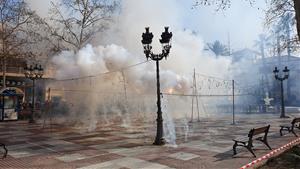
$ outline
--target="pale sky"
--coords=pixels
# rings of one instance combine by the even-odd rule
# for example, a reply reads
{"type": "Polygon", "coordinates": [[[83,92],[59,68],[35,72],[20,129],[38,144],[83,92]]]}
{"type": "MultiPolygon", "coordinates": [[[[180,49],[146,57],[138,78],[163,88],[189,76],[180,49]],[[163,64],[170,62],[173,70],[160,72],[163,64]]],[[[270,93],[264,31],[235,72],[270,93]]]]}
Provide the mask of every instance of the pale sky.
{"type": "MultiPolygon", "coordinates": [[[[263,33],[264,9],[265,11],[266,6],[264,1],[256,1],[252,7],[246,0],[232,0],[232,4],[230,9],[223,11],[216,12],[214,7],[201,6],[195,9],[191,9],[193,4],[194,0],[175,0],[173,1],[180,4],[180,9],[184,24],[187,28],[196,31],[203,38],[205,42],[211,42],[215,40],[219,40],[222,42],[227,44],[228,40],[228,35],[230,35],[232,49],[238,49],[246,47],[253,48],[253,41],[258,38],[258,34],[263,33]]],[[[47,16],[49,5],[50,7],[50,0],[26,0],[32,7],[34,9],[42,16],[47,16]]],[[[155,12],[155,8],[153,11],[155,12]]]]}
{"type": "Polygon", "coordinates": [[[246,0],[232,0],[232,4],[230,9],[223,11],[216,12],[214,7],[207,7],[201,6],[196,9],[190,10],[189,4],[183,4],[183,7],[186,8],[186,25],[189,26],[195,30],[198,31],[205,41],[209,41],[220,40],[224,43],[228,43],[228,35],[230,35],[231,44],[233,48],[240,48],[247,47],[251,48],[253,45],[253,41],[258,38],[258,34],[263,33],[264,29],[264,10],[266,9],[266,5],[264,1],[256,1],[252,7],[246,0]]]}

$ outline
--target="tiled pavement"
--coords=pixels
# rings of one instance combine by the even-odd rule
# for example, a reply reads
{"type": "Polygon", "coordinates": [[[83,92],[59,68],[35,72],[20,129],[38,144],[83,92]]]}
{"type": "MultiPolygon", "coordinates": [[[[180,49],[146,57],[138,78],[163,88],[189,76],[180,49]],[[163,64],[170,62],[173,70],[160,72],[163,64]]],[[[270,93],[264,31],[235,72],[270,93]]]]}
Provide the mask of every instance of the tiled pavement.
{"type": "MultiPolygon", "coordinates": [[[[180,120],[175,122],[176,130],[177,146],[154,146],[151,144],[155,134],[155,123],[134,122],[127,129],[116,124],[112,124],[104,127],[99,126],[94,132],[86,132],[81,129],[54,124],[43,129],[40,124],[29,124],[25,121],[4,122],[0,123],[0,142],[6,143],[8,150],[8,156],[4,159],[0,159],[0,168],[45,168],[58,169],[63,168],[96,169],[100,168],[115,169],[143,169],[194,168],[237,168],[253,160],[252,155],[243,148],[238,149],[239,153],[236,157],[232,158],[232,151],[233,139],[240,136],[245,136],[251,128],[268,124],[271,124],[269,140],[271,147],[276,148],[296,138],[290,134],[280,137],[278,131],[278,126],[291,120],[292,119],[279,119],[277,115],[245,115],[236,117],[238,120],[236,125],[230,125],[230,116],[209,118],[203,119],[199,122],[190,123],[188,128],[181,123],[180,120]]],[[[255,153],[259,156],[269,152],[267,148],[259,143],[257,143],[255,153]]],[[[293,116],[300,116],[300,114],[293,114],[293,116]]]]}

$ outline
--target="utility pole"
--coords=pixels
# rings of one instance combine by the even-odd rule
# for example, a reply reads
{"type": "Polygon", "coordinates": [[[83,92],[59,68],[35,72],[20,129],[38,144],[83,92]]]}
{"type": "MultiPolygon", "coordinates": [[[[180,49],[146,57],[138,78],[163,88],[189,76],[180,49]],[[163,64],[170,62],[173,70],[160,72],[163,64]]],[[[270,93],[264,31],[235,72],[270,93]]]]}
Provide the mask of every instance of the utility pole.
{"type": "Polygon", "coordinates": [[[48,88],[47,93],[47,98],[45,106],[44,118],[43,127],[44,129],[46,122],[46,118],[49,118],[45,116],[49,116],[50,117],[49,122],[50,120],[50,126],[51,128],[52,119],[52,115],[48,115],[51,113],[50,109],[51,103],[50,105],[51,99],[51,88],[48,88]]]}
{"type": "Polygon", "coordinates": [[[233,118],[232,116],[233,123],[231,124],[235,125],[235,83],[233,79],[232,82],[232,114],[233,118]]]}
{"type": "Polygon", "coordinates": [[[122,119],[124,127],[125,126],[126,126],[131,123],[131,120],[129,114],[129,107],[127,94],[126,79],[124,71],[124,70],[125,69],[121,70],[122,80],[121,82],[123,82],[124,96],[125,106],[124,111],[125,109],[125,117],[123,113],[123,119],[122,119]]]}
{"type": "MultiPolygon", "coordinates": [[[[234,98],[235,100],[235,96],[234,89],[235,91],[234,87],[235,88],[234,84],[234,80],[232,80],[232,121],[233,119],[232,125],[235,125],[235,102],[234,98]]],[[[231,46],[230,39],[230,35],[228,32],[228,44],[229,52],[229,56],[231,56],[231,46]]]]}
{"type": "MultiPolygon", "coordinates": [[[[287,13],[286,26],[285,24],[286,28],[287,42],[287,57],[288,63],[290,63],[291,55],[291,44],[290,39],[291,41],[291,35],[290,22],[292,19],[292,17],[290,13],[287,13]]],[[[291,79],[287,81],[287,100],[289,100],[291,92],[290,89],[291,83],[291,79]]]]}
{"type": "Polygon", "coordinates": [[[2,74],[3,78],[2,81],[2,85],[3,89],[6,88],[6,62],[4,54],[2,56],[2,74]]]}
{"type": "Polygon", "coordinates": [[[2,38],[2,75],[3,77],[2,82],[3,80],[2,85],[3,89],[6,88],[6,61],[5,50],[5,46],[3,36],[2,38]]]}
{"type": "Polygon", "coordinates": [[[198,118],[198,123],[200,120],[200,116],[199,118],[200,114],[199,109],[198,94],[197,88],[196,75],[195,70],[194,68],[193,79],[193,92],[192,96],[193,94],[192,99],[192,108],[191,121],[189,122],[193,122],[194,106],[194,99],[196,99],[197,112],[198,118]]]}
{"type": "Polygon", "coordinates": [[[124,70],[121,70],[121,74],[123,79],[122,83],[123,82],[124,96],[124,97],[127,105],[127,93],[126,80],[124,72],[124,70]]]}
{"type": "Polygon", "coordinates": [[[277,39],[276,37],[277,41],[276,39],[277,43],[276,41],[277,50],[277,54],[279,66],[283,66],[282,65],[281,61],[282,62],[281,58],[282,60],[281,56],[280,41],[280,37],[278,31],[277,33],[277,39]]]}
{"type": "MultiPolygon", "coordinates": [[[[262,60],[262,66],[261,70],[262,76],[262,85],[261,83],[262,88],[262,92],[263,94],[267,92],[269,92],[268,81],[268,77],[266,69],[265,51],[265,44],[267,40],[266,36],[264,34],[260,34],[262,35],[259,35],[259,44],[262,60]]],[[[265,114],[266,111],[266,109],[265,105],[262,105],[262,110],[265,114]]]]}

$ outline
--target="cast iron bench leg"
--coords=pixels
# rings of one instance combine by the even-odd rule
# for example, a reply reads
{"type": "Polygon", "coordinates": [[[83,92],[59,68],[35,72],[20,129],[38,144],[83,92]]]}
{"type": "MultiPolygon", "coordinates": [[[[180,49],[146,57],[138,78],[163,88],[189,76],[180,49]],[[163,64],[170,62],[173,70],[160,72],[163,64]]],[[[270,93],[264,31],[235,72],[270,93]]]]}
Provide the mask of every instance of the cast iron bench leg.
{"type": "Polygon", "coordinates": [[[252,146],[246,146],[247,149],[249,149],[247,150],[251,152],[254,157],[256,157],[256,156],[253,151],[251,147],[252,146]]]}
{"type": "Polygon", "coordinates": [[[236,150],[237,144],[236,140],[233,146],[233,155],[236,155],[237,154],[236,150]]]}
{"type": "Polygon", "coordinates": [[[7,149],[5,146],[6,145],[3,146],[5,150],[4,158],[6,158],[8,150],[7,149]]]}
{"type": "Polygon", "coordinates": [[[272,150],[272,149],[269,144],[268,145],[267,139],[259,138],[260,139],[256,139],[262,142],[271,150],[272,150]]]}
{"type": "Polygon", "coordinates": [[[1,145],[5,151],[3,157],[1,158],[5,158],[7,155],[8,150],[7,149],[5,146],[5,144],[0,143],[0,147],[1,145]]]}
{"type": "Polygon", "coordinates": [[[298,137],[294,130],[291,130],[292,133],[297,137],[298,137]]]}
{"type": "Polygon", "coordinates": [[[263,142],[271,151],[272,149],[268,143],[267,140],[263,140],[263,142]]]}
{"type": "Polygon", "coordinates": [[[280,136],[283,136],[282,132],[283,128],[284,127],[281,127],[280,132],[280,136]]]}
{"type": "Polygon", "coordinates": [[[281,133],[285,130],[288,131],[289,134],[291,131],[291,127],[285,126],[281,126],[280,132],[280,136],[283,136],[283,133],[281,133]]]}

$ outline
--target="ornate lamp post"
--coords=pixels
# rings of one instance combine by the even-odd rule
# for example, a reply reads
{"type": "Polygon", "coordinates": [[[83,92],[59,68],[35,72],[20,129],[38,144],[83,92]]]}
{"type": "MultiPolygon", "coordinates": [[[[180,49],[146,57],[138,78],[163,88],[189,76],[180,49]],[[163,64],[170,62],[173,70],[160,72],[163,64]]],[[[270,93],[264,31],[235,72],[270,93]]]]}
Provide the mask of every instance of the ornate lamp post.
{"type": "Polygon", "coordinates": [[[157,109],[158,107],[157,114],[157,131],[155,140],[153,144],[156,145],[161,145],[165,144],[165,141],[163,137],[163,123],[161,105],[160,81],[159,70],[159,61],[165,58],[165,60],[168,56],[171,48],[171,44],[170,41],[172,37],[172,32],[168,32],[168,27],[165,27],[165,31],[162,33],[161,37],[160,42],[162,45],[162,53],[158,54],[154,54],[151,50],[152,50],[152,45],[151,45],[153,37],[153,33],[149,32],[149,27],[146,27],[146,32],[142,34],[142,43],[144,48],[144,52],[148,61],[149,57],[151,59],[155,61],[156,61],[156,67],[157,87],[157,109]]]}
{"type": "Polygon", "coordinates": [[[32,92],[32,102],[31,113],[29,119],[29,123],[33,123],[35,122],[34,119],[35,103],[35,80],[43,77],[44,71],[41,65],[35,64],[35,66],[32,65],[28,66],[27,64],[25,68],[24,66],[24,71],[25,77],[33,81],[32,92]]]}
{"type": "Polygon", "coordinates": [[[287,67],[286,65],[285,68],[283,71],[283,77],[282,74],[279,78],[279,71],[276,66],[273,72],[275,76],[275,79],[280,81],[281,85],[281,114],[280,118],[288,118],[288,116],[285,116],[285,111],[284,100],[283,81],[287,79],[288,79],[289,75],[289,69],[287,67]]]}

